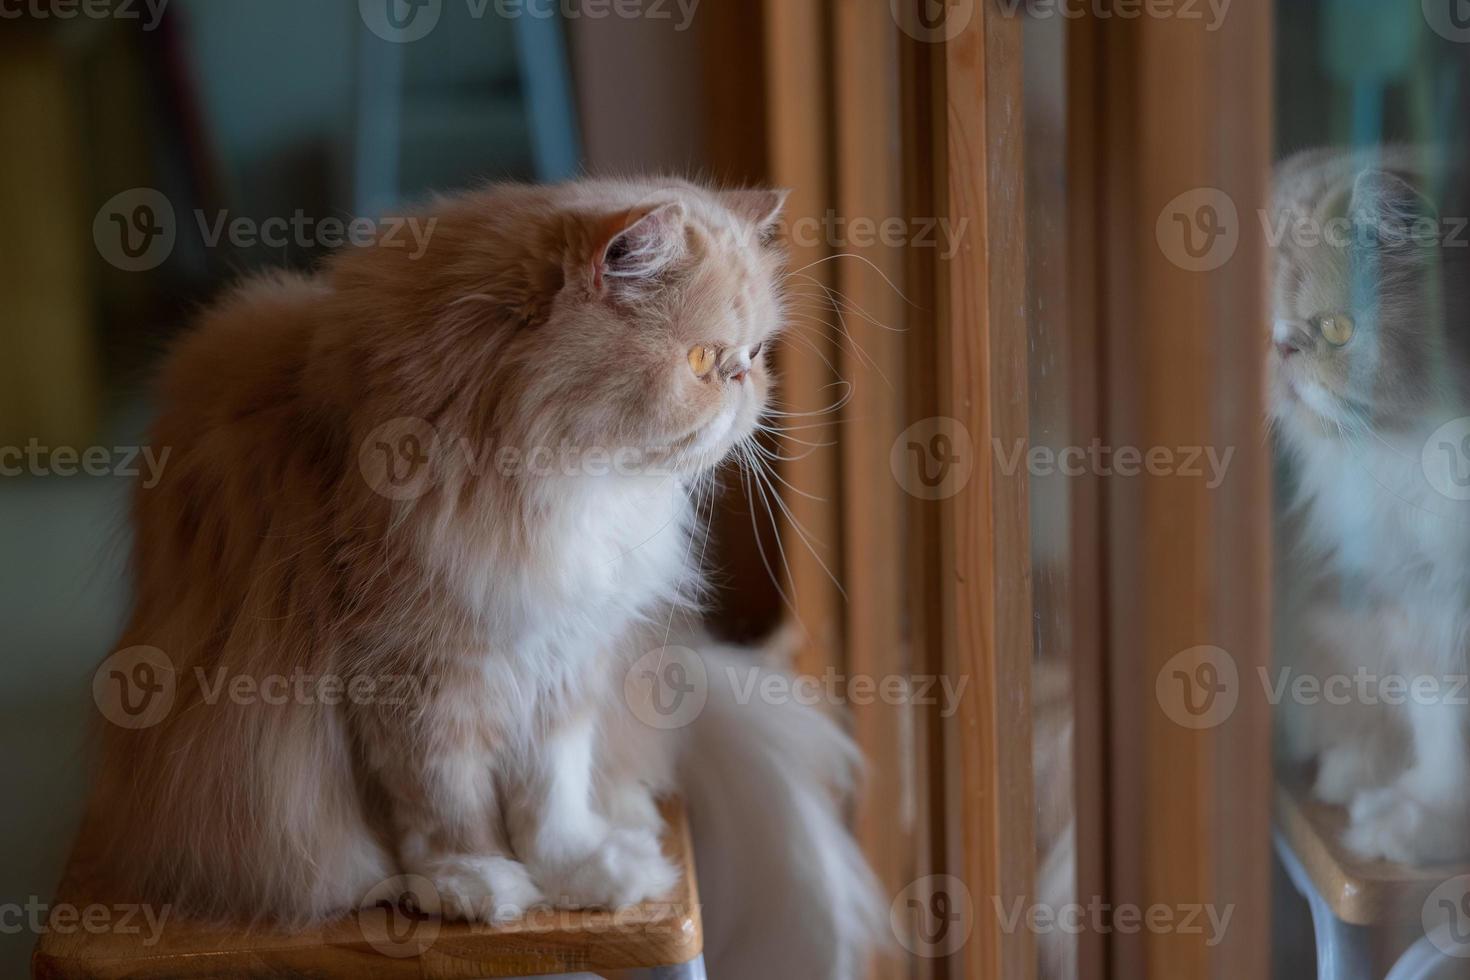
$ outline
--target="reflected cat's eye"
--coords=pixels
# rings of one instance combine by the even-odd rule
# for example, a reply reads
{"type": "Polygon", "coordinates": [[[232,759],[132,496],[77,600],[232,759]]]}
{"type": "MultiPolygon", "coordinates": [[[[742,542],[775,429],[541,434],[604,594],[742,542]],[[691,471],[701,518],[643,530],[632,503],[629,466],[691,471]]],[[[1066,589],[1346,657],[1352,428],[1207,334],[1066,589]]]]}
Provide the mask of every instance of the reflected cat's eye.
{"type": "Polygon", "coordinates": [[[1324,339],[1334,346],[1341,347],[1347,344],[1353,337],[1355,326],[1351,317],[1346,314],[1338,313],[1320,316],[1317,320],[1317,326],[1324,339]]]}
{"type": "Polygon", "coordinates": [[[717,358],[715,348],[703,345],[697,345],[689,351],[688,358],[689,364],[695,375],[702,378],[708,375],[714,368],[717,358]]]}

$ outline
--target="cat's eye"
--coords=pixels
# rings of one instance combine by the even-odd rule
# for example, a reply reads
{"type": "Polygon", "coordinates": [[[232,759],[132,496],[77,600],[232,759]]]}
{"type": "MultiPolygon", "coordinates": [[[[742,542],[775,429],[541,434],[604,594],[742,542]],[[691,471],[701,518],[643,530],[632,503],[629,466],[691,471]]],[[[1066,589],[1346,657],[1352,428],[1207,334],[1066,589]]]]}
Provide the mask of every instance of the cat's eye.
{"type": "Polygon", "coordinates": [[[708,375],[714,368],[716,361],[716,351],[711,347],[703,345],[697,345],[689,351],[688,358],[689,364],[695,375],[702,378],[708,375]]]}
{"type": "Polygon", "coordinates": [[[1324,339],[1334,346],[1339,347],[1345,346],[1353,337],[1355,326],[1351,317],[1343,313],[1321,315],[1317,319],[1317,327],[1324,339]]]}

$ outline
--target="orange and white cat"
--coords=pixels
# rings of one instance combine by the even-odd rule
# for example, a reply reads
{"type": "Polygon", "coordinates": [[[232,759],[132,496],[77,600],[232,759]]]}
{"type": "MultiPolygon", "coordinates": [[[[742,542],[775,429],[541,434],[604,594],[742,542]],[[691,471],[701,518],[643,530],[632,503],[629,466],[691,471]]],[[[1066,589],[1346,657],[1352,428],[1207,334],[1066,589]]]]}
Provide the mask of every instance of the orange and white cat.
{"type": "Polygon", "coordinates": [[[656,795],[678,787],[694,809],[713,971],[722,976],[855,977],[882,919],[872,879],[827,790],[850,776],[858,754],[834,723],[802,706],[739,702],[729,666],[751,669],[742,652],[700,645],[708,702],[687,727],[646,726],[633,715],[624,687],[632,662],[667,643],[675,613],[693,607],[702,587],[696,495],[715,466],[754,434],[773,387],[765,352],[783,323],[784,253],[772,238],[784,193],[711,191],[679,180],[583,181],[548,187],[501,185],[437,202],[423,256],[383,244],[339,253],[315,276],[278,275],[246,282],[208,312],[166,361],[154,443],[172,448],[170,467],[136,502],[136,604],[121,645],[162,650],[178,688],[167,715],[145,728],[105,727],[98,804],[113,834],[113,871],[142,892],[195,915],[303,924],[355,908],[378,882],[402,872],[430,880],[444,916],[496,921],[541,904],[618,907],[663,895],[675,876],[659,849],[656,795]],[[222,695],[232,678],[307,677],[306,694],[266,700],[222,695]]]}
{"type": "Polygon", "coordinates": [[[1352,152],[1325,148],[1296,155],[1278,168],[1273,219],[1283,238],[1276,249],[1270,353],[1271,417],[1289,486],[1284,512],[1278,657],[1283,693],[1302,675],[1316,682],[1319,694],[1285,696],[1279,716],[1282,752],[1289,763],[1316,763],[1314,795],[1350,810],[1344,843],[1361,857],[1422,864],[1470,855],[1470,709],[1465,683],[1470,661],[1470,498],[1464,491],[1465,434],[1470,432],[1470,350],[1464,333],[1470,302],[1465,250],[1445,234],[1454,230],[1430,198],[1436,168],[1428,156],[1411,147],[1385,146],[1352,152]]]}

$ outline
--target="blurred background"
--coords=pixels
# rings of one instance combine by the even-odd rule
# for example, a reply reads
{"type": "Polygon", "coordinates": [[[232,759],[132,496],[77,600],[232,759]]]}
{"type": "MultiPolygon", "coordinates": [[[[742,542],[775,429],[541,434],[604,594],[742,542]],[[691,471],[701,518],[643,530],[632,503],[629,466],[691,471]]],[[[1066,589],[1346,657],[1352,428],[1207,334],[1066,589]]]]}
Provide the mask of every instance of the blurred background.
{"type": "MultiPolygon", "coordinates": [[[[847,2],[811,0],[811,24],[787,6],[730,0],[648,2],[637,16],[618,16],[616,6],[511,0],[0,0],[0,352],[0,453],[0,496],[0,727],[11,773],[0,814],[0,904],[50,900],[83,805],[91,672],[113,644],[127,607],[127,498],[150,464],[142,455],[151,367],[199,305],[254,268],[309,267],[349,235],[351,218],[411,213],[416,201],[483,180],[560,180],[582,173],[673,172],[731,185],[766,182],[774,171],[798,190],[793,209],[815,216],[847,198],[846,216],[902,214],[902,158],[928,151],[900,111],[895,24],[875,42],[847,2]],[[822,37],[823,60],[789,42],[794,24],[822,37]],[[101,450],[90,468],[47,451],[63,446],[101,450]]],[[[909,665],[909,613],[883,618],[887,596],[904,592],[910,540],[898,489],[884,486],[905,392],[886,398],[865,359],[905,368],[901,347],[921,347],[929,335],[877,329],[907,317],[927,329],[929,311],[901,301],[880,277],[851,262],[831,278],[885,322],[861,331],[862,353],[815,329],[816,355],[784,373],[811,380],[808,408],[831,402],[832,357],[848,379],[863,375],[840,454],[787,475],[821,499],[789,502],[817,539],[809,556],[790,548],[808,641],[803,667],[847,662],[832,650],[867,645],[864,663],[909,665]],[[828,598],[825,559],[860,600],[828,598]],[[866,535],[890,535],[891,550],[866,550],[866,535]]],[[[1309,145],[1412,141],[1463,152],[1467,46],[1436,32],[1406,0],[1280,0],[1275,5],[1275,145],[1279,156],[1309,145]]],[[[1069,59],[1071,23],[1053,15],[1026,22],[1024,40],[1026,278],[1030,443],[1059,449],[1078,441],[1073,324],[1097,296],[1067,294],[1079,226],[1070,153],[1094,106],[1075,104],[1086,68],[1069,59]]],[[[1079,482],[1056,473],[1029,481],[1038,750],[1034,776],[1040,839],[1069,836],[1073,780],[1105,777],[1072,769],[1071,658],[1095,637],[1074,634],[1068,611],[1093,582],[1066,577],[1077,560],[1079,482]]],[[[875,760],[878,790],[856,822],[888,885],[911,875],[894,838],[924,825],[922,726],[873,711],[858,733],[875,760]]],[[[782,600],[756,549],[746,502],[732,493],[717,524],[713,561],[728,583],[716,621],[735,638],[760,636],[782,615],[782,600]]],[[[1275,931],[1278,977],[1312,972],[1312,931],[1302,902],[1278,879],[1275,931]]],[[[0,929],[0,976],[23,976],[35,933],[0,929]]],[[[912,249],[868,252],[900,283],[912,249]]],[[[1101,876],[1105,839],[1082,854],[1084,876],[1101,876]]],[[[830,240],[797,255],[815,264],[847,243],[830,240]]],[[[1077,756],[1102,761],[1104,743],[1081,738],[1077,756]]]]}

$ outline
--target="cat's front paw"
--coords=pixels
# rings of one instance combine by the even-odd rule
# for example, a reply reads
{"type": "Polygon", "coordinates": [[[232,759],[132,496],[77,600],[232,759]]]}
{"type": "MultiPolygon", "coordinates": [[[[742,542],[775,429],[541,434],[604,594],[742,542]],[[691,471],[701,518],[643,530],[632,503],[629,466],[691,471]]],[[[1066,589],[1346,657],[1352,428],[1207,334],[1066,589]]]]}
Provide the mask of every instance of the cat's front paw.
{"type": "Polygon", "coordinates": [[[534,871],[537,880],[552,903],[564,908],[621,908],[668,895],[678,879],[678,873],[663,855],[657,835],[648,829],[621,827],[610,830],[599,846],[578,859],[554,861],[537,866],[534,871]]]}
{"type": "Polygon", "coordinates": [[[427,896],[421,896],[425,912],[453,920],[475,921],[496,924],[519,919],[528,909],[547,903],[523,864],[511,859],[498,856],[468,856],[461,855],[435,859],[427,863],[418,873],[432,883],[433,888],[427,896]]]}
{"type": "Polygon", "coordinates": [[[1470,854],[1470,830],[1464,807],[1430,804],[1416,798],[1399,785],[1360,793],[1349,808],[1350,822],[1343,839],[1344,845],[1357,856],[1366,860],[1381,859],[1407,865],[1423,865],[1453,860],[1470,854]]]}

